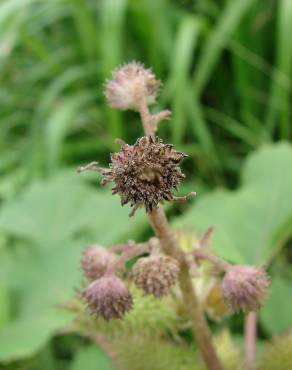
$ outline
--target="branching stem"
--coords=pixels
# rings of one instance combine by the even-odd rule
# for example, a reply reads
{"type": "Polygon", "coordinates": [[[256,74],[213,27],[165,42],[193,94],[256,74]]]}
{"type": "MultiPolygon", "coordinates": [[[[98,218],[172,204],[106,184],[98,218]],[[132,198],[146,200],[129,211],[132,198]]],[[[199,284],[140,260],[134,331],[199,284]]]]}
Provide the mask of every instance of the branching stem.
{"type": "Polygon", "coordinates": [[[117,259],[113,264],[109,265],[104,275],[105,276],[107,276],[113,274],[118,270],[123,267],[124,263],[133,258],[149,251],[151,247],[148,243],[147,243],[137,246],[130,246],[126,249],[124,251],[117,259]]]}
{"type": "MultiPolygon", "coordinates": [[[[196,339],[203,358],[209,370],[224,370],[216,353],[212,340],[211,334],[206,319],[198,301],[194,286],[192,282],[189,266],[186,255],[179,246],[167,220],[164,210],[159,206],[148,213],[149,219],[153,229],[160,242],[161,247],[164,253],[173,257],[180,263],[180,272],[179,281],[183,299],[192,322],[193,333],[196,339]]],[[[140,107],[139,111],[144,129],[146,135],[155,135],[156,126],[149,111],[144,97],[139,97],[138,106],[140,107]]]]}
{"type": "Polygon", "coordinates": [[[225,261],[214,255],[202,250],[196,250],[198,251],[194,251],[193,253],[195,260],[201,260],[199,259],[207,260],[211,262],[217,267],[221,270],[226,271],[231,267],[231,265],[225,261]]]}
{"type": "Polygon", "coordinates": [[[206,319],[200,307],[192,281],[189,269],[189,265],[186,257],[184,253],[178,245],[168,223],[163,209],[160,207],[153,210],[149,215],[150,222],[156,234],[160,241],[161,246],[164,253],[173,257],[180,263],[180,274],[179,281],[183,299],[192,322],[193,332],[198,344],[200,350],[207,366],[209,370],[223,370],[213,345],[211,336],[206,319]]]}

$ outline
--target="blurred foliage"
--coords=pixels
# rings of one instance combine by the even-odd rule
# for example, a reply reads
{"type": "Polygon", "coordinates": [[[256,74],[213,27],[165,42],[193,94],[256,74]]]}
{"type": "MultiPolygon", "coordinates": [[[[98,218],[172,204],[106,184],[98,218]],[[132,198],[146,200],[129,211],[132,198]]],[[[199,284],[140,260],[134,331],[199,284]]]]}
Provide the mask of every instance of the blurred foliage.
{"type": "Polygon", "coordinates": [[[234,263],[268,264],[282,247],[288,238],[292,236],[292,200],[290,196],[292,185],[292,174],[290,170],[292,166],[292,147],[285,143],[269,146],[265,146],[249,157],[243,168],[240,187],[235,191],[223,190],[221,189],[200,197],[184,216],[178,218],[177,226],[191,228],[195,227],[201,233],[211,225],[215,225],[217,229],[214,233],[214,249],[218,254],[234,263]]]}
{"type": "Polygon", "coordinates": [[[234,184],[243,157],[248,151],[274,139],[290,139],[290,115],[289,109],[292,48],[286,40],[292,15],[290,2],[286,0],[275,1],[243,0],[224,1],[204,0],[189,1],[153,0],[51,0],[47,2],[40,0],[2,0],[0,6],[0,41],[1,153],[0,171],[4,174],[0,190],[3,196],[12,195],[15,188],[36,176],[52,173],[62,166],[94,158],[106,163],[108,150],[114,150],[113,139],[120,136],[132,143],[141,132],[135,114],[118,112],[107,108],[102,95],[102,85],[112,69],[121,63],[134,59],[141,60],[151,66],[164,83],[160,103],[174,109],[173,121],[161,124],[161,134],[168,136],[180,149],[187,151],[191,158],[187,168],[201,180],[209,180],[208,185],[219,183],[234,184]]]}
{"type": "MultiPolygon", "coordinates": [[[[122,338],[135,337],[140,337],[151,339],[158,337],[166,333],[169,333],[175,336],[183,322],[176,313],[176,305],[173,298],[169,297],[164,297],[158,300],[152,296],[147,296],[140,290],[132,286],[130,288],[134,302],[133,309],[127,314],[123,320],[112,320],[108,322],[102,319],[92,320],[92,316],[87,312],[82,301],[77,296],[73,301],[69,301],[67,304],[70,309],[77,314],[77,319],[72,325],[72,331],[76,331],[88,336],[94,335],[98,333],[105,336],[109,340],[113,339],[118,341],[122,338]]],[[[127,340],[124,344],[127,345],[127,340]]]]}
{"type": "Polygon", "coordinates": [[[74,289],[79,287],[82,281],[79,264],[80,254],[86,244],[93,243],[97,240],[101,243],[107,244],[133,236],[133,227],[137,232],[143,228],[143,217],[137,217],[131,221],[127,216],[128,210],[121,207],[118,198],[112,197],[108,191],[96,192],[87,185],[77,175],[64,172],[49,180],[33,183],[18,197],[3,204],[0,215],[0,227],[5,236],[6,240],[1,250],[1,281],[5,283],[4,287],[8,288],[10,293],[3,296],[0,305],[0,312],[5,312],[9,306],[10,310],[6,314],[2,314],[2,326],[6,315],[6,324],[0,335],[0,359],[9,360],[30,355],[40,348],[53,333],[72,318],[55,306],[72,296],[74,289]],[[105,229],[109,218],[115,227],[105,229]],[[96,217],[97,212],[103,217],[96,217]],[[10,341],[5,340],[10,337],[10,341]]]}
{"type": "MultiPolygon", "coordinates": [[[[186,370],[207,370],[204,365],[196,348],[189,338],[190,323],[179,313],[179,304],[176,295],[165,297],[158,300],[152,296],[145,296],[139,289],[130,286],[135,300],[133,310],[128,313],[123,321],[113,319],[109,324],[102,319],[93,320],[86,311],[83,304],[77,300],[72,301],[67,304],[76,314],[76,318],[71,327],[72,332],[77,332],[88,338],[90,338],[106,349],[110,356],[112,364],[119,369],[144,370],[150,369],[157,370],[161,369],[186,370]]],[[[219,355],[228,370],[241,369],[240,349],[233,340],[228,330],[223,330],[215,335],[214,340],[219,355]]]]}
{"type": "MultiPolygon", "coordinates": [[[[109,244],[130,239],[142,240],[150,234],[143,211],[132,219],[127,219],[128,210],[120,207],[118,197],[112,197],[109,190],[93,188],[99,178],[89,173],[78,178],[74,169],[77,165],[94,160],[107,165],[110,153],[117,149],[114,139],[118,137],[132,143],[142,132],[136,113],[110,110],[105,103],[101,87],[111,70],[120,64],[134,59],[143,61],[147,67],[151,67],[163,83],[160,100],[153,112],[165,106],[173,110],[172,120],[161,124],[159,135],[190,155],[183,166],[188,178],[183,190],[197,190],[199,196],[181,218],[185,205],[168,210],[175,216],[174,225],[198,235],[213,223],[217,226],[212,239],[212,247],[218,254],[232,262],[268,264],[273,280],[270,298],[260,314],[260,333],[263,340],[291,328],[291,254],[292,214],[291,191],[292,147],[286,142],[291,139],[291,100],[292,44],[289,39],[292,29],[292,2],[287,0],[74,0],[0,0],[0,175],[0,363],[0,370],[71,370],[88,369],[109,370],[111,366],[102,349],[74,336],[60,336],[64,327],[71,322],[72,315],[56,307],[66,301],[82,283],[79,267],[80,252],[87,243],[109,244]],[[282,139],[286,143],[272,144],[282,139]]],[[[193,369],[196,349],[186,330],[180,331],[177,316],[170,306],[138,296],[137,310],[128,319],[126,328],[160,329],[163,335],[132,337],[128,332],[123,345],[117,340],[116,346],[120,353],[127,351],[133,370],[175,368],[180,370],[193,369]],[[152,357],[152,363],[140,363],[139,357],[152,357]],[[149,310],[158,314],[149,316],[149,310]]],[[[268,347],[263,369],[280,369],[275,353],[286,355],[284,341],[279,339],[279,347],[268,347]],[[272,348],[284,348],[280,353],[272,348]]],[[[238,334],[242,318],[232,318],[213,326],[216,330],[226,323],[238,334]]],[[[218,347],[229,341],[218,335],[218,347]]],[[[126,360],[120,356],[120,366],[128,370],[126,360]]],[[[125,326],[119,324],[117,332],[124,333],[125,326]]]]}
{"type": "Polygon", "coordinates": [[[261,358],[259,362],[259,368],[265,370],[286,370],[292,368],[292,355],[291,357],[292,349],[292,336],[291,331],[281,336],[276,337],[272,342],[267,345],[261,358]]]}
{"type": "MultiPolygon", "coordinates": [[[[183,226],[186,230],[195,228],[196,232],[201,233],[211,225],[216,225],[212,240],[213,249],[224,258],[234,263],[243,264],[269,265],[281,250],[292,235],[292,203],[291,199],[292,179],[292,146],[285,143],[269,146],[265,146],[249,157],[243,168],[241,186],[237,191],[218,190],[201,197],[175,224],[178,228],[183,226]]],[[[289,279],[279,277],[284,272],[276,268],[272,274],[272,292],[260,315],[261,321],[265,329],[271,334],[276,334],[292,326],[291,312],[292,308],[292,297],[289,279]]]]}
{"type": "Polygon", "coordinates": [[[96,345],[92,344],[80,349],[75,357],[70,370],[96,370],[98,365],[98,368],[105,370],[113,370],[109,360],[104,354],[96,345]]]}

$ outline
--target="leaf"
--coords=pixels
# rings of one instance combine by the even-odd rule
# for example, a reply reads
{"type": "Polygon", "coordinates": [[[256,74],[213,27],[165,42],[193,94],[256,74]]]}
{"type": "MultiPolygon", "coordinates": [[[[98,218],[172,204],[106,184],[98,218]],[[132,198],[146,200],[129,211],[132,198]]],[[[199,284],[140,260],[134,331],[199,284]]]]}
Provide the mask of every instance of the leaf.
{"type": "Polygon", "coordinates": [[[243,170],[243,179],[241,187],[235,191],[219,190],[205,196],[199,197],[196,203],[185,216],[179,219],[175,224],[180,227],[192,227],[201,233],[211,225],[216,225],[213,240],[214,250],[224,258],[236,263],[248,263],[257,264],[268,263],[274,255],[281,247],[291,232],[292,212],[292,199],[290,195],[292,187],[292,147],[288,144],[277,144],[263,147],[249,158],[243,170]]]}
{"type": "Polygon", "coordinates": [[[11,361],[23,357],[27,357],[41,348],[56,331],[60,327],[67,323],[71,318],[69,314],[65,313],[56,315],[55,312],[48,310],[45,315],[43,314],[39,316],[33,316],[29,318],[23,318],[12,323],[0,332],[0,361],[11,361]]]}
{"type": "Polygon", "coordinates": [[[81,285],[82,281],[80,270],[80,257],[82,249],[89,243],[105,244],[123,241],[130,236],[137,234],[144,222],[141,214],[130,220],[128,216],[129,209],[123,209],[120,204],[119,197],[113,197],[108,190],[95,190],[85,183],[83,178],[67,171],[65,171],[50,179],[35,182],[17,198],[6,202],[0,213],[0,230],[5,235],[14,237],[13,248],[1,250],[0,270],[6,284],[18,298],[17,302],[13,302],[17,315],[14,322],[6,322],[0,334],[1,341],[8,335],[10,339],[4,346],[0,345],[0,360],[9,360],[31,355],[42,347],[54,332],[67,322],[69,315],[56,307],[73,296],[75,289],[81,285]]]}
{"type": "Polygon", "coordinates": [[[272,279],[271,293],[268,299],[260,313],[260,318],[261,322],[267,331],[272,335],[278,334],[292,327],[292,295],[291,282],[282,278],[276,277],[272,279]]]}
{"type": "MultiPolygon", "coordinates": [[[[71,174],[67,172],[60,173],[48,181],[38,181],[33,183],[19,198],[4,204],[0,214],[0,229],[8,234],[35,242],[38,248],[49,247],[50,243],[61,242],[82,232],[86,232],[89,237],[88,242],[109,243],[115,242],[122,237],[127,236],[132,229],[139,229],[144,221],[142,213],[133,219],[128,218],[129,208],[122,208],[118,196],[112,196],[109,191],[104,189],[95,191],[84,183],[83,179],[72,170],[71,174]]],[[[98,187],[98,177],[96,181],[98,187]]]]}
{"type": "Polygon", "coordinates": [[[111,370],[113,369],[111,365],[109,360],[105,354],[100,348],[95,345],[90,345],[81,349],[76,355],[71,366],[70,370],[85,370],[83,369],[90,370],[111,370]]]}

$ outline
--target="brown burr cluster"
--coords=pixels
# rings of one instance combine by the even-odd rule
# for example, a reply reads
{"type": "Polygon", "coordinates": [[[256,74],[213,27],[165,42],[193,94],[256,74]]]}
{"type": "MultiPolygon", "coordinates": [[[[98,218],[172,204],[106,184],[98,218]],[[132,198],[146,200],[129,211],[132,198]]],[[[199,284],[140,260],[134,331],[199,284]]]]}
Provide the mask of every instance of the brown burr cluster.
{"type": "Polygon", "coordinates": [[[112,154],[110,168],[102,171],[103,176],[102,185],[113,181],[115,184],[112,190],[114,194],[119,193],[122,205],[130,203],[134,210],[144,205],[147,212],[151,212],[153,208],[157,207],[160,202],[165,200],[170,201],[174,199],[172,192],[180,184],[181,180],[185,177],[180,168],[179,165],[186,155],[175,150],[172,144],[164,144],[159,137],[145,136],[138,139],[134,145],[123,144],[120,152],[112,154]]]}

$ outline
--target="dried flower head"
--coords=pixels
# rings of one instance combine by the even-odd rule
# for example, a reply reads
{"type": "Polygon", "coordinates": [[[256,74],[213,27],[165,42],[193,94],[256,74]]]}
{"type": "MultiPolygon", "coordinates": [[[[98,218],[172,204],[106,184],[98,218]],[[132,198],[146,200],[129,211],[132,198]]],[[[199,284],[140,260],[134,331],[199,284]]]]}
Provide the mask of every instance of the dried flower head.
{"type": "Polygon", "coordinates": [[[85,276],[90,280],[94,280],[100,278],[105,272],[108,266],[112,264],[116,260],[116,256],[112,253],[105,249],[104,247],[96,245],[91,245],[86,247],[82,255],[81,262],[81,266],[85,276]]]}
{"type": "Polygon", "coordinates": [[[153,104],[154,103],[160,87],[160,81],[156,80],[155,76],[150,69],[145,69],[143,64],[135,61],[124,65],[113,71],[112,75],[112,79],[106,82],[105,91],[106,98],[110,106],[114,108],[125,110],[129,109],[138,110],[138,104],[137,99],[139,99],[139,94],[143,94],[148,105],[153,104]]]}
{"type": "Polygon", "coordinates": [[[238,266],[233,266],[228,270],[223,279],[222,288],[223,297],[231,312],[238,312],[241,310],[245,312],[254,311],[258,310],[262,306],[267,294],[267,291],[270,284],[270,279],[264,270],[258,267],[246,265],[236,265],[238,266]]]}
{"type": "Polygon", "coordinates": [[[105,276],[99,279],[92,282],[86,289],[83,295],[87,303],[91,313],[92,314],[98,317],[101,316],[106,320],[117,318],[122,318],[126,312],[132,308],[132,297],[129,291],[121,279],[113,275],[109,276],[105,276]]]}
{"type": "Polygon", "coordinates": [[[134,210],[141,206],[145,206],[147,211],[152,211],[153,208],[157,207],[158,203],[164,200],[172,200],[175,198],[172,193],[173,188],[176,188],[185,176],[181,171],[179,164],[187,155],[175,150],[171,144],[163,144],[159,137],[143,136],[133,145],[124,144],[119,152],[112,155],[110,168],[102,171],[104,177],[102,184],[113,181],[115,185],[113,189],[113,194],[119,193],[122,205],[129,202],[134,206],[134,210]]]}
{"type": "Polygon", "coordinates": [[[152,294],[156,297],[159,297],[168,293],[169,293],[170,289],[176,282],[179,272],[179,267],[177,261],[171,257],[163,255],[153,255],[153,256],[141,258],[137,261],[132,270],[132,274],[134,282],[138,287],[142,289],[148,294],[152,294]]]}

